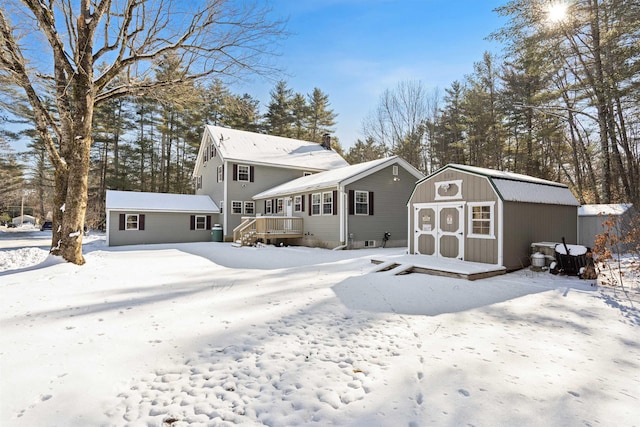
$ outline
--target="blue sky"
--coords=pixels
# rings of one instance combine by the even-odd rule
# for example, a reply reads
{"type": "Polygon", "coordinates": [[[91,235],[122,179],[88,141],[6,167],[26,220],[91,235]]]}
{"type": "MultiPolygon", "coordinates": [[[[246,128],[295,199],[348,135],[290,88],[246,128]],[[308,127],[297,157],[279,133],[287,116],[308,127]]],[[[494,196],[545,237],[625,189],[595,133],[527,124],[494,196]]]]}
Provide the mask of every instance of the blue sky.
{"type": "MultiPolygon", "coordinates": [[[[288,74],[282,77],[295,92],[309,94],[316,86],[329,96],[331,107],[338,115],[335,134],[344,148],[351,147],[358,137],[362,139],[361,128],[364,117],[375,108],[383,91],[394,88],[400,81],[419,80],[430,91],[438,87],[441,94],[455,80],[461,80],[473,71],[473,63],[481,60],[484,52],[501,53],[499,44],[485,39],[505,24],[505,20],[492,10],[508,1],[506,0],[277,0],[273,2],[275,14],[288,18],[288,30],[291,34],[282,44],[277,62],[288,74]]],[[[238,93],[250,93],[266,109],[274,82],[264,81],[236,85],[232,91],[238,93]]]]}

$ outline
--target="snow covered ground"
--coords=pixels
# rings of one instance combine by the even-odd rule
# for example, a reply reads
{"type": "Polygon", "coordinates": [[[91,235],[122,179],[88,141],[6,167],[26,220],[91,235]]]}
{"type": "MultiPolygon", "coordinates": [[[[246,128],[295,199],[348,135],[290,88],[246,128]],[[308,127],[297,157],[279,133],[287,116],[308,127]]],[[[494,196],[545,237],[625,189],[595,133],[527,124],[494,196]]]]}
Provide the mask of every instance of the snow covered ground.
{"type": "Polygon", "coordinates": [[[296,247],[234,248],[224,242],[107,248],[103,236],[90,234],[85,240],[86,266],[78,267],[47,256],[48,232],[0,229],[0,424],[4,426],[186,426],[292,426],[296,425],[383,426],[550,426],[640,426],[640,298],[638,277],[626,276],[625,289],[596,286],[589,282],[525,270],[476,282],[417,274],[397,276],[372,272],[371,257],[402,255],[399,249],[336,251],[296,247]]]}

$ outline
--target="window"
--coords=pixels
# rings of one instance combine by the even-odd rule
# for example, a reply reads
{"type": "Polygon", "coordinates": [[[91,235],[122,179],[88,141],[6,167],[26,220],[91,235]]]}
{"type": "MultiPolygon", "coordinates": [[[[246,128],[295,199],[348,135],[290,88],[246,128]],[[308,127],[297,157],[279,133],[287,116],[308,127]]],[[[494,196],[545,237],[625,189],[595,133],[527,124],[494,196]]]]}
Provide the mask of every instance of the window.
{"type": "Polygon", "coordinates": [[[248,215],[252,215],[255,214],[255,203],[252,201],[245,201],[244,204],[244,214],[248,215]]]}
{"type": "Polygon", "coordinates": [[[206,216],[200,215],[196,215],[195,218],[195,229],[198,230],[205,230],[206,228],[206,216]]]}
{"type": "Polygon", "coordinates": [[[469,203],[469,230],[470,232],[469,237],[480,238],[494,238],[494,202],[489,203],[469,203]]]}
{"type": "Polygon", "coordinates": [[[242,214],[243,204],[243,202],[239,201],[232,201],[231,213],[234,214],[242,214]]]}
{"type": "Polygon", "coordinates": [[[392,168],[392,175],[394,176],[398,176],[398,166],[396,165],[395,164],[392,168]]]}
{"type": "Polygon", "coordinates": [[[321,193],[314,193],[312,196],[312,207],[311,214],[314,215],[320,215],[321,211],[320,209],[321,201],[321,193]]]}
{"type": "Polygon", "coordinates": [[[270,215],[268,214],[273,214],[273,204],[271,199],[267,199],[269,200],[265,200],[265,214],[270,215]]]}
{"type": "Polygon", "coordinates": [[[369,215],[369,191],[355,191],[355,215],[369,215]]]}
{"type": "Polygon", "coordinates": [[[282,198],[278,198],[277,201],[276,213],[281,214],[279,213],[283,213],[283,205],[284,201],[282,198]]]}
{"type": "Polygon", "coordinates": [[[325,215],[332,215],[333,213],[333,193],[331,192],[326,192],[322,193],[322,214],[325,215]]]}
{"type": "Polygon", "coordinates": [[[135,214],[127,214],[126,217],[126,230],[138,230],[139,228],[139,215],[135,214]]]}
{"type": "Polygon", "coordinates": [[[312,172],[304,171],[303,173],[303,177],[305,176],[309,176],[313,174],[312,172]]]}
{"type": "Polygon", "coordinates": [[[250,170],[249,166],[245,165],[238,165],[237,170],[237,181],[249,182],[250,176],[250,170]]]}
{"type": "Polygon", "coordinates": [[[303,209],[302,202],[303,204],[302,200],[303,200],[302,196],[295,196],[294,199],[294,211],[297,212],[302,212],[303,209]]]}
{"type": "Polygon", "coordinates": [[[196,189],[201,189],[202,187],[202,176],[198,176],[197,178],[196,176],[196,189]]]}
{"type": "Polygon", "coordinates": [[[224,178],[223,167],[223,165],[219,165],[217,168],[217,182],[223,182],[224,178]]]}

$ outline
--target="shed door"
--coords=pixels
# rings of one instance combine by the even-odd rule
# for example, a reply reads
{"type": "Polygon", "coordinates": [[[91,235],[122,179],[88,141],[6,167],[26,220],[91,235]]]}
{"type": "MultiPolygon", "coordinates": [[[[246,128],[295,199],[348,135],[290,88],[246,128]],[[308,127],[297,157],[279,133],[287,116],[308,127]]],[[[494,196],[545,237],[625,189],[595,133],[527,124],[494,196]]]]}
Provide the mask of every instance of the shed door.
{"type": "Polygon", "coordinates": [[[414,204],[414,232],[415,238],[413,253],[464,260],[464,203],[441,203],[439,204],[414,204]]]}

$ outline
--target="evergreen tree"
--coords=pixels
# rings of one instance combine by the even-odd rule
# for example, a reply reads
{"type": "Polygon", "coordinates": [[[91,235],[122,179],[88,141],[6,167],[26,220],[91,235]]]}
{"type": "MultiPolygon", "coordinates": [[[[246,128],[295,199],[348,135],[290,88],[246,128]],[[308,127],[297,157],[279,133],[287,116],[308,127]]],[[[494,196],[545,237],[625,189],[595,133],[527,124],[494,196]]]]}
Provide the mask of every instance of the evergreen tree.
{"type": "Polygon", "coordinates": [[[267,112],[265,115],[265,129],[269,134],[278,136],[291,137],[293,133],[292,128],[292,109],[293,91],[287,85],[286,81],[279,81],[270,93],[271,98],[267,108],[267,112]]]}

